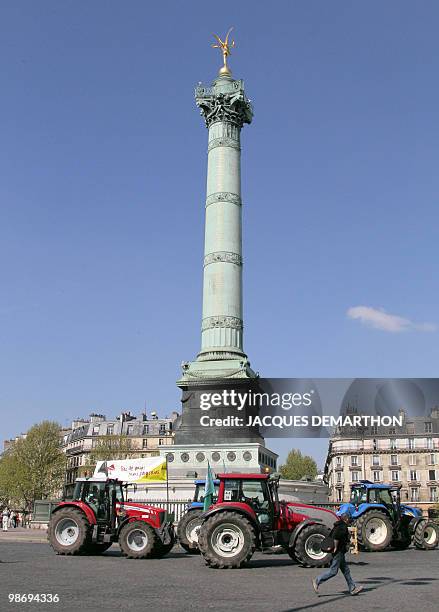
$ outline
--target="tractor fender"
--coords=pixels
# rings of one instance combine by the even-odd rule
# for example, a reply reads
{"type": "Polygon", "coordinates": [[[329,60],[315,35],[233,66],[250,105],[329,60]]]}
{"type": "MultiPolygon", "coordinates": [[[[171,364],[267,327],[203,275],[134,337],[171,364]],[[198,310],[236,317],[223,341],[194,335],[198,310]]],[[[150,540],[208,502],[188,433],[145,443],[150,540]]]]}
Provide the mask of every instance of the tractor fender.
{"type": "Polygon", "coordinates": [[[52,512],[51,515],[52,516],[58,511],[63,508],[70,507],[75,508],[81,510],[85,514],[88,521],[91,526],[97,524],[96,518],[94,513],[92,509],[88,505],[81,501],[73,501],[71,502],[62,502],[57,505],[52,512]]]}
{"type": "Polygon", "coordinates": [[[349,503],[344,503],[340,505],[337,515],[346,514],[347,514],[351,517],[355,514],[356,510],[355,506],[353,504],[349,503]]]}
{"type": "Polygon", "coordinates": [[[246,509],[245,504],[241,504],[237,503],[235,504],[218,504],[208,511],[202,515],[202,519],[203,523],[211,516],[215,515],[222,512],[234,512],[241,515],[246,517],[250,521],[252,525],[255,529],[258,534],[260,530],[260,525],[256,517],[255,513],[246,509]]]}
{"type": "Polygon", "coordinates": [[[320,524],[322,523],[316,521],[310,520],[306,520],[302,521],[295,527],[290,536],[288,547],[290,548],[294,548],[298,536],[302,530],[306,527],[310,526],[311,525],[320,524]]]}
{"type": "Polygon", "coordinates": [[[371,503],[363,503],[359,505],[357,510],[350,517],[355,520],[369,511],[378,510],[384,513],[390,517],[389,512],[385,505],[381,504],[371,503]]]}
{"type": "Polygon", "coordinates": [[[187,507],[187,511],[198,509],[203,509],[204,506],[202,502],[190,502],[187,507]]]}

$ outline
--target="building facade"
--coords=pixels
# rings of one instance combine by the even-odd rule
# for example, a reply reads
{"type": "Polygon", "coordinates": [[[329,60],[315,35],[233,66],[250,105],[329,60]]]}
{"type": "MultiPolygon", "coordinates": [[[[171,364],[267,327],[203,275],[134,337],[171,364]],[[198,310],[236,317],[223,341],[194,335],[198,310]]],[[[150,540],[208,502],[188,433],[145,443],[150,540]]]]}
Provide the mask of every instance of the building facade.
{"type": "Polygon", "coordinates": [[[420,504],[424,509],[439,503],[439,408],[434,408],[429,416],[419,417],[407,417],[404,411],[399,411],[404,420],[402,426],[388,428],[382,427],[373,427],[359,431],[353,428],[340,428],[330,440],[324,478],[330,489],[330,502],[349,501],[351,484],[363,479],[379,483],[390,483],[401,486],[401,499],[403,503],[420,504]]]}
{"type": "Polygon", "coordinates": [[[114,419],[106,419],[105,415],[97,414],[91,414],[89,419],[77,419],[72,422],[71,431],[64,434],[62,442],[62,449],[66,456],[66,476],[65,483],[68,491],[72,489],[74,481],[77,477],[91,474],[94,468],[91,466],[90,455],[100,444],[113,441],[117,444],[118,436],[123,436],[127,458],[158,456],[160,448],[172,445],[174,441],[174,427],[179,413],[173,412],[170,417],[160,418],[154,413],[148,418],[146,414],[137,417],[128,412],[120,415],[114,419]]]}

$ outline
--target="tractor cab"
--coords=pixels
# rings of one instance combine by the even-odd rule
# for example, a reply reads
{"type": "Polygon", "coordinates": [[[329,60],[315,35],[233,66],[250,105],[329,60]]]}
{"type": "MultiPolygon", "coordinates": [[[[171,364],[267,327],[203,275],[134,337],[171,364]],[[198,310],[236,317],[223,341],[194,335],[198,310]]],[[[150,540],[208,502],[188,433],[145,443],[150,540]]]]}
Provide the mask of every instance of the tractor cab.
{"type": "Polygon", "coordinates": [[[250,507],[256,516],[258,522],[262,530],[272,529],[275,516],[275,502],[278,502],[277,491],[277,487],[274,485],[275,479],[270,480],[270,476],[266,474],[220,474],[219,477],[221,482],[218,499],[218,503],[223,503],[244,504],[250,507]]]}
{"type": "Polygon", "coordinates": [[[376,483],[366,480],[362,480],[352,486],[350,503],[358,510],[362,504],[375,505],[384,507],[392,519],[394,523],[400,522],[405,509],[401,506],[400,493],[401,485],[397,485],[376,483]]]}
{"type": "Polygon", "coordinates": [[[72,497],[72,501],[83,502],[92,509],[96,518],[97,522],[115,523],[116,515],[116,503],[123,504],[124,500],[124,487],[126,490],[127,485],[118,480],[108,479],[78,478],[76,481],[72,497]]]}

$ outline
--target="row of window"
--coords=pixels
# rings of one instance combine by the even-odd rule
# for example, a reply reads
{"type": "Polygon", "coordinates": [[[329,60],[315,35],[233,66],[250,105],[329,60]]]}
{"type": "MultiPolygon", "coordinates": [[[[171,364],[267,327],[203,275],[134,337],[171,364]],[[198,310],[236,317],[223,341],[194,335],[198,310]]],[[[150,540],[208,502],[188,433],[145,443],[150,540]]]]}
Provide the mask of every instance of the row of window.
{"type": "MultiPolygon", "coordinates": [[[[159,425],[159,435],[164,435],[168,432],[172,431],[172,423],[164,423],[159,425]]],[[[109,436],[114,435],[114,424],[108,424],[106,428],[106,433],[101,435],[107,435],[109,436]]],[[[147,423],[142,426],[142,431],[140,435],[144,436],[150,434],[150,427],[147,423]]],[[[134,424],[127,424],[126,435],[134,435],[135,431],[134,428],[134,424]]],[[[101,425],[99,424],[93,426],[92,435],[97,437],[100,433],[101,425]]],[[[151,432],[151,433],[155,433],[155,426],[151,432]]]]}
{"type": "MultiPolygon", "coordinates": [[[[426,465],[433,465],[437,464],[437,458],[436,453],[429,453],[426,457],[426,465]]],[[[383,456],[379,455],[372,455],[370,463],[371,466],[381,466],[383,456]]],[[[361,462],[361,457],[358,455],[350,455],[350,466],[353,467],[359,466],[361,462]]],[[[391,454],[389,460],[389,466],[396,466],[400,465],[398,454],[391,454]]],[[[420,456],[413,454],[409,456],[409,465],[417,465],[421,458],[420,456]]],[[[343,468],[343,456],[337,456],[335,460],[335,468],[343,468]]]]}
{"type": "MultiPolygon", "coordinates": [[[[407,473],[407,481],[413,481],[420,482],[420,471],[410,469],[407,473]]],[[[401,482],[401,470],[390,470],[389,473],[390,480],[393,482],[401,482]]],[[[427,471],[427,481],[434,481],[439,480],[439,470],[432,469],[427,471]]],[[[372,480],[375,482],[383,482],[384,480],[382,470],[372,470],[372,480]]],[[[361,481],[361,471],[354,470],[350,472],[350,481],[353,483],[361,481]]],[[[337,471],[335,480],[336,484],[343,484],[344,480],[343,473],[337,471]]]]}
{"type": "Polygon", "coordinates": [[[334,442],[334,449],[339,451],[353,449],[370,449],[369,441],[370,442],[373,450],[386,450],[390,448],[392,450],[410,450],[435,449],[435,439],[436,441],[436,448],[438,444],[438,439],[433,437],[421,438],[411,438],[406,438],[402,439],[398,438],[380,438],[382,439],[375,438],[371,440],[351,440],[349,443],[341,441],[334,442]]]}
{"type": "MultiPolygon", "coordinates": [[[[150,440],[148,443],[148,438],[144,438],[142,441],[142,448],[148,448],[151,442],[150,440]]],[[[100,443],[100,439],[94,439],[96,440],[92,440],[92,449],[94,449],[98,447],[100,443]]],[[[125,443],[127,448],[130,449],[133,447],[132,442],[132,440],[128,439],[125,443]]],[[[158,444],[159,446],[167,444],[164,438],[159,438],[158,440],[158,444]]],[[[155,439],[153,439],[153,443],[152,446],[154,447],[156,446],[155,439]]],[[[115,441],[114,446],[118,447],[118,441],[115,441]]],[[[111,447],[111,442],[109,442],[107,446],[111,447]]]]}
{"type": "Polygon", "coordinates": [[[74,456],[76,457],[71,457],[68,462],[68,466],[71,468],[77,467],[81,465],[82,465],[82,457],[80,456],[74,456]]]}
{"type": "MultiPolygon", "coordinates": [[[[425,422],[424,425],[424,433],[433,433],[433,423],[431,422],[425,422]]],[[[412,434],[416,432],[414,430],[415,428],[414,423],[407,423],[406,428],[407,426],[407,432],[412,434]]],[[[371,427],[371,434],[374,435],[378,435],[379,428],[376,425],[371,427]]],[[[388,433],[391,435],[395,435],[397,432],[395,427],[391,427],[388,433]]]]}

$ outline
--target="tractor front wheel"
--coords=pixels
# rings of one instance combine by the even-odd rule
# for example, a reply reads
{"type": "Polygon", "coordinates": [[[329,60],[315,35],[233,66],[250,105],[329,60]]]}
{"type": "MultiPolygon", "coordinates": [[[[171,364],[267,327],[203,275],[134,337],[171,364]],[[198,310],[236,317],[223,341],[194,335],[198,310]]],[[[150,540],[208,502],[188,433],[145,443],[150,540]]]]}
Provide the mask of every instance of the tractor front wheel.
{"type": "Polygon", "coordinates": [[[439,539],[439,526],[434,522],[430,520],[421,520],[415,529],[414,534],[413,541],[416,548],[424,550],[432,550],[438,547],[439,539]]]}
{"type": "Polygon", "coordinates": [[[73,507],[66,507],[55,512],[51,517],[48,528],[48,539],[50,544],[57,554],[64,555],[75,555],[87,553],[90,542],[90,525],[86,517],[82,511],[73,507]]]}
{"type": "Polygon", "coordinates": [[[390,544],[393,534],[393,528],[390,519],[385,513],[378,510],[371,510],[359,517],[356,522],[358,542],[361,547],[367,550],[374,551],[380,551],[386,549],[390,544]]]}
{"type": "Polygon", "coordinates": [[[201,553],[207,565],[214,568],[224,569],[231,568],[238,568],[250,560],[256,548],[256,538],[255,529],[247,518],[235,512],[224,511],[213,515],[202,523],[199,533],[198,542],[201,553]]]}
{"type": "Polygon", "coordinates": [[[330,531],[326,526],[314,524],[303,528],[298,535],[293,549],[289,549],[290,556],[303,566],[310,567],[321,567],[328,566],[332,559],[332,554],[321,551],[321,546],[324,539],[329,536],[330,531]]]}
{"type": "Polygon", "coordinates": [[[152,558],[157,550],[158,546],[158,537],[153,528],[144,521],[134,521],[128,523],[122,527],[119,536],[119,544],[123,555],[128,558],[139,559],[152,558]]]}
{"type": "Polygon", "coordinates": [[[194,554],[199,553],[198,544],[198,534],[202,521],[203,509],[189,510],[180,520],[177,527],[177,536],[180,544],[187,553],[194,554]]]}

